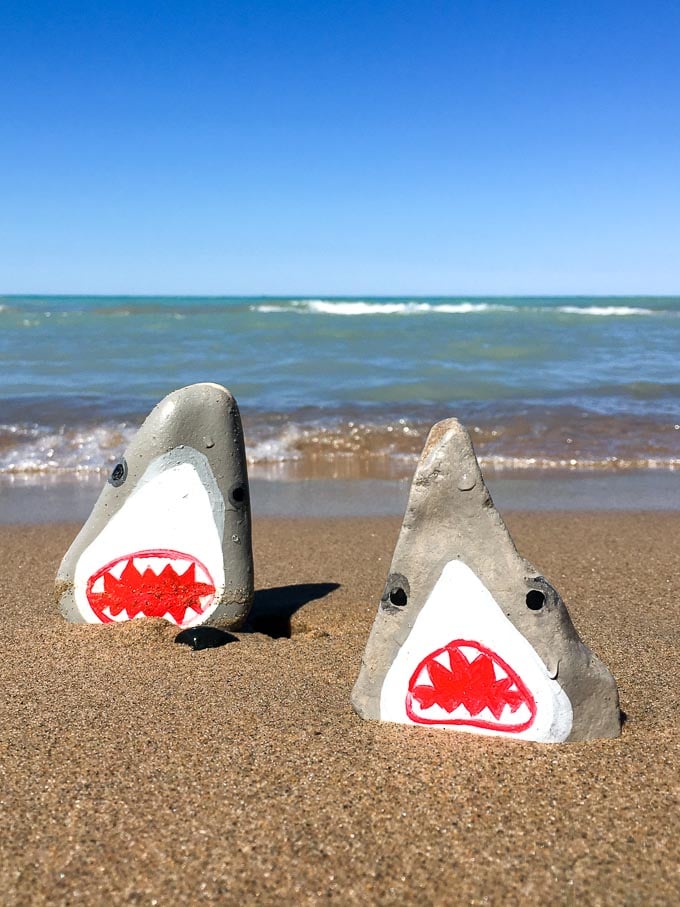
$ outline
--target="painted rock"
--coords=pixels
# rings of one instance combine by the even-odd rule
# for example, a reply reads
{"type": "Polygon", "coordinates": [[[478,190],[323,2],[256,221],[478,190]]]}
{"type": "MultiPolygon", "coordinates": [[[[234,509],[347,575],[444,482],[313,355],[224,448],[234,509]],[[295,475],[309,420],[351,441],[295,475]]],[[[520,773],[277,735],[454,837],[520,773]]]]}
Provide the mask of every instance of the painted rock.
{"type": "Polygon", "coordinates": [[[245,619],[253,599],[253,568],[249,492],[243,432],[237,403],[228,390],[216,384],[202,383],[176,390],[159,403],[146,419],[120,461],[116,463],[91,514],[62,561],[56,579],[56,593],[63,615],[72,622],[104,623],[142,617],[161,617],[183,628],[204,624],[235,628],[245,619]]]}
{"type": "Polygon", "coordinates": [[[427,727],[446,728],[550,743],[619,736],[620,716],[616,683],[607,668],[581,641],[557,591],[517,551],[485,485],[468,433],[455,419],[438,422],[430,432],[412,484],[407,509],[386,584],[352,695],[352,705],[361,717],[427,727]]]}

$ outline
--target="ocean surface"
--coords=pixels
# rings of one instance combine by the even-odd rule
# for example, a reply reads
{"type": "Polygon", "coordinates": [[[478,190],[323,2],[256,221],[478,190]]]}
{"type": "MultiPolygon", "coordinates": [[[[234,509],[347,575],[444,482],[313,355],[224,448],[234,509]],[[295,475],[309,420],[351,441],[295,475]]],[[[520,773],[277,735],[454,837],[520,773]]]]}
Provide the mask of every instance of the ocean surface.
{"type": "Polygon", "coordinates": [[[216,381],[230,387],[241,407],[252,475],[258,478],[401,479],[411,474],[429,427],[437,420],[454,414],[470,429],[481,463],[490,474],[517,475],[529,472],[668,471],[680,468],[680,297],[572,298],[261,298],[0,296],[0,482],[85,481],[108,469],[154,404],[170,391],[196,381],[216,381]]]}

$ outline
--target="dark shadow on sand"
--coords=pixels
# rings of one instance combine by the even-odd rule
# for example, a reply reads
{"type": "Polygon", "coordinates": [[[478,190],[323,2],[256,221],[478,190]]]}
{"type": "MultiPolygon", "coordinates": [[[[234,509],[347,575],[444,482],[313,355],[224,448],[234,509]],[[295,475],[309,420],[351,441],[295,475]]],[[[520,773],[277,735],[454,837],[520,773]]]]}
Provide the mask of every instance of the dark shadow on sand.
{"type": "Polygon", "coordinates": [[[207,626],[199,626],[181,631],[175,638],[175,643],[187,645],[196,651],[211,648],[220,647],[232,642],[238,642],[238,638],[232,634],[218,628],[207,626]]]}
{"type": "Polygon", "coordinates": [[[271,588],[256,591],[253,606],[243,632],[255,632],[264,634],[274,638],[292,638],[291,616],[309,602],[325,597],[339,587],[339,583],[321,583],[297,584],[271,588]]]}

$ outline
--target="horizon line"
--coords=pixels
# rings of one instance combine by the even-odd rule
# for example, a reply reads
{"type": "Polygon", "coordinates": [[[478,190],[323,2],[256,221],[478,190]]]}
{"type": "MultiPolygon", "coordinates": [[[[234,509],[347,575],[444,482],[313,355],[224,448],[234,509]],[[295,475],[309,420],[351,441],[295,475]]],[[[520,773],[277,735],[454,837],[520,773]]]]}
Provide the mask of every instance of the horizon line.
{"type": "Polygon", "coordinates": [[[0,292],[0,298],[89,298],[166,299],[258,299],[343,300],[382,299],[544,299],[574,299],[578,298],[601,299],[638,299],[642,298],[655,299],[680,298],[680,293],[632,293],[602,292],[592,293],[578,292],[574,293],[534,292],[524,294],[515,292],[507,293],[492,292],[458,293],[365,293],[229,293],[125,292],[81,292],[72,293],[64,292],[0,292]]]}

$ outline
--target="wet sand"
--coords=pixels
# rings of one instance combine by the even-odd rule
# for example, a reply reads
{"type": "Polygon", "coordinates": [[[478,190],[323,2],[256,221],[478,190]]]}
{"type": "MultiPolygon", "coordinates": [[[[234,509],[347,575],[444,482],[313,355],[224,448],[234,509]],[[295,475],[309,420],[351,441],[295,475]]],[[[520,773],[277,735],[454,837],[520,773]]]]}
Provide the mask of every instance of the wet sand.
{"type": "MultiPolygon", "coordinates": [[[[680,480],[677,473],[669,470],[623,471],[527,471],[521,472],[485,473],[485,480],[496,504],[501,510],[550,511],[680,511],[680,480]]],[[[253,478],[249,468],[252,508],[256,520],[266,517],[285,517],[291,514],[304,517],[355,517],[402,516],[406,506],[412,473],[407,480],[394,480],[382,477],[376,479],[312,478],[308,476],[292,480],[275,477],[253,478]]],[[[33,523],[85,522],[105,482],[105,475],[95,473],[70,480],[61,475],[0,476],[0,524],[25,522],[28,513],[33,523]]]]}
{"type": "Polygon", "coordinates": [[[77,525],[0,526],[0,684],[0,901],[6,905],[239,903],[342,904],[674,904],[680,902],[678,793],[679,765],[677,664],[680,587],[680,514],[507,513],[519,549],[558,586],[583,637],[611,668],[618,682],[626,721],[621,739],[555,747],[360,721],[349,708],[349,695],[388,568],[400,521],[391,517],[314,520],[259,519],[255,526],[257,598],[252,632],[237,633],[225,646],[197,651],[176,643],[177,629],[159,621],[102,627],[67,625],[53,606],[51,582],[77,525]]]}

